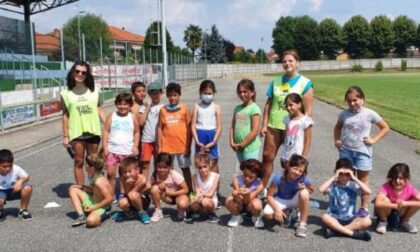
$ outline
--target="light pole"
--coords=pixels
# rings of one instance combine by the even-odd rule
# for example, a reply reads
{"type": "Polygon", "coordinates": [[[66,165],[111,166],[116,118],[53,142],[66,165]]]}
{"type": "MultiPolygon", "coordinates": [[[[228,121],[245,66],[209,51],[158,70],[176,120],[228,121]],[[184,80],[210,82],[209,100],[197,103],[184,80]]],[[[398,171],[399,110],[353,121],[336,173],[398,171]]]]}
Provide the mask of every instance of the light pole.
{"type": "Polygon", "coordinates": [[[80,23],[80,18],[81,14],[83,14],[86,12],[84,11],[79,11],[78,14],[78,33],[79,49],[79,59],[83,58],[82,57],[82,53],[81,38],[80,23]]]}

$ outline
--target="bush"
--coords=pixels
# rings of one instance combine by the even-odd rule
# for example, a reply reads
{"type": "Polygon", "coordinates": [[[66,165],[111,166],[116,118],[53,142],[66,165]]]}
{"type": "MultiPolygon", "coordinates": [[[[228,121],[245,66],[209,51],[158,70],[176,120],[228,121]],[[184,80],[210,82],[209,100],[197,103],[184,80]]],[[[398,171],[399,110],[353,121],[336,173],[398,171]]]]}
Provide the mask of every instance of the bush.
{"type": "Polygon", "coordinates": [[[407,60],[401,60],[401,69],[402,71],[406,71],[407,69],[407,60]]]}
{"type": "Polygon", "coordinates": [[[360,64],[355,64],[356,65],[353,65],[351,70],[353,71],[351,72],[362,72],[363,70],[363,66],[360,64]]]}
{"type": "Polygon", "coordinates": [[[383,70],[383,65],[382,61],[377,61],[375,65],[375,71],[379,72],[383,70]]]}

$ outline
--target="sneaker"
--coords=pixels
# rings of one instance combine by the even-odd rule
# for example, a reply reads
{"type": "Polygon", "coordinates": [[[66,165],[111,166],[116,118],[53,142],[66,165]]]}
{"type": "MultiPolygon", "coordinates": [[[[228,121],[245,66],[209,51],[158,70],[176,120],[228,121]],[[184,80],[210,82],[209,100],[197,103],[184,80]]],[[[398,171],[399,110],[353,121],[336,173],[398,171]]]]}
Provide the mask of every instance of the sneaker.
{"type": "Polygon", "coordinates": [[[143,224],[147,224],[150,223],[151,220],[149,216],[146,211],[142,211],[138,213],[138,218],[143,224]]]}
{"type": "Polygon", "coordinates": [[[307,229],[306,225],[300,225],[296,228],[295,235],[297,237],[301,237],[303,238],[307,236],[307,229]]]}
{"type": "Polygon", "coordinates": [[[212,223],[217,223],[219,220],[219,218],[216,213],[212,212],[213,213],[209,213],[209,222],[212,223]]]}
{"type": "Polygon", "coordinates": [[[28,210],[26,209],[21,209],[19,212],[19,217],[25,221],[29,221],[33,218],[32,217],[28,210]]]}
{"type": "Polygon", "coordinates": [[[221,201],[219,199],[217,203],[216,209],[221,209],[222,205],[221,201]]]}
{"type": "Polygon", "coordinates": [[[0,222],[5,220],[6,216],[5,210],[4,209],[0,209],[0,222]]]}
{"type": "Polygon", "coordinates": [[[161,209],[155,209],[155,210],[152,216],[151,221],[153,222],[157,222],[161,219],[163,218],[163,214],[161,209]]]}
{"type": "Polygon", "coordinates": [[[353,234],[352,238],[355,239],[359,240],[370,241],[371,239],[371,234],[367,231],[354,231],[353,234]]]}
{"type": "Polygon", "coordinates": [[[377,226],[376,228],[376,232],[380,234],[385,234],[387,232],[387,228],[388,224],[386,221],[379,221],[377,226]]]}
{"type": "Polygon", "coordinates": [[[289,213],[285,219],[284,220],[283,226],[287,228],[291,227],[292,226],[294,221],[297,217],[297,213],[298,213],[297,209],[293,208],[291,209],[289,209],[289,213]]]}
{"type": "Polygon", "coordinates": [[[184,210],[178,210],[177,213],[177,219],[180,220],[185,220],[186,216],[186,211],[184,210]]]}
{"type": "Polygon", "coordinates": [[[357,211],[356,216],[360,218],[364,218],[369,216],[369,214],[368,210],[367,210],[364,208],[359,208],[358,213],[357,211]]]}
{"type": "Polygon", "coordinates": [[[77,227],[81,225],[86,224],[86,217],[83,213],[82,215],[78,215],[80,216],[76,219],[76,221],[72,223],[72,227],[77,227]]]}
{"type": "Polygon", "coordinates": [[[404,230],[412,234],[416,234],[418,231],[416,227],[412,224],[409,222],[402,222],[400,225],[404,230]]]}
{"type": "Polygon", "coordinates": [[[243,219],[242,215],[232,215],[232,216],[228,222],[227,225],[230,227],[236,227],[240,224],[243,223],[243,219]]]}
{"type": "Polygon", "coordinates": [[[264,228],[264,223],[261,216],[253,216],[252,219],[255,228],[264,228]]]}
{"type": "Polygon", "coordinates": [[[187,212],[186,212],[185,216],[184,221],[188,223],[192,223],[195,218],[194,219],[195,215],[194,217],[195,214],[193,212],[189,211],[187,212]]]}

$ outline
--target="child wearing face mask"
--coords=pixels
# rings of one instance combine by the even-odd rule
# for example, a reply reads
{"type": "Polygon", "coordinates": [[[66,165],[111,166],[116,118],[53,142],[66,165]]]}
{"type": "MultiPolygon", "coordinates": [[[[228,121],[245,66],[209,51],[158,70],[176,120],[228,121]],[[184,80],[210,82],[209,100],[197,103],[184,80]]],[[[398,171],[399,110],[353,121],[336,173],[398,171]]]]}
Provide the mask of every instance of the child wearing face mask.
{"type": "Polygon", "coordinates": [[[213,101],[216,90],[214,82],[210,80],[204,80],[200,85],[199,91],[200,95],[200,102],[195,105],[192,116],[192,132],[195,142],[195,153],[208,153],[215,162],[214,168],[214,172],[219,172],[217,163],[219,158],[218,147],[217,143],[220,137],[222,124],[220,106],[213,101]]]}

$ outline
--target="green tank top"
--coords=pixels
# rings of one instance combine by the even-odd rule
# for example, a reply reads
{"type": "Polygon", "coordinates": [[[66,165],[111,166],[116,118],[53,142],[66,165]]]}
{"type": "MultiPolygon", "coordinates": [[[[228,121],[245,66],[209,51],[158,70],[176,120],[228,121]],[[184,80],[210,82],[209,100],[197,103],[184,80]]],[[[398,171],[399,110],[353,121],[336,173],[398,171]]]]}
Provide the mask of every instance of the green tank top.
{"type": "Polygon", "coordinates": [[[64,90],[61,92],[61,96],[64,101],[69,117],[68,125],[69,141],[70,141],[86,133],[99,136],[101,135],[100,122],[98,108],[99,95],[97,87],[93,92],[88,89],[84,94],[78,95],[70,90],[64,90]]]}
{"type": "Polygon", "coordinates": [[[305,89],[310,82],[310,80],[299,74],[299,75],[295,77],[290,79],[286,82],[283,82],[283,76],[279,76],[279,77],[273,80],[273,92],[271,109],[269,113],[269,118],[268,127],[276,129],[285,130],[286,127],[283,121],[284,117],[288,115],[288,113],[285,107],[284,100],[286,96],[290,93],[296,93],[302,96],[305,89]],[[290,81],[295,80],[295,78],[299,78],[295,83],[289,83],[290,81]]]}

